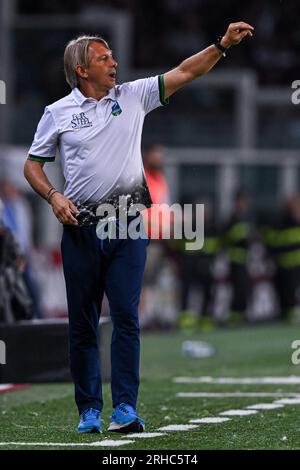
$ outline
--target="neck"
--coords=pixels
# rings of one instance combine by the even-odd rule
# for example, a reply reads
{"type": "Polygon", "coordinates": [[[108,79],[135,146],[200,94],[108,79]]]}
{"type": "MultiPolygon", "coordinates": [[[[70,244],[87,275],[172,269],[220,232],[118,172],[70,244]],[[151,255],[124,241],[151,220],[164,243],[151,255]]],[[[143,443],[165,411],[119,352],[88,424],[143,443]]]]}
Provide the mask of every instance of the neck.
{"type": "Polygon", "coordinates": [[[84,96],[89,98],[93,98],[99,101],[101,99],[108,94],[109,90],[102,87],[102,88],[89,82],[84,82],[82,81],[79,86],[79,88],[81,92],[84,96]]]}

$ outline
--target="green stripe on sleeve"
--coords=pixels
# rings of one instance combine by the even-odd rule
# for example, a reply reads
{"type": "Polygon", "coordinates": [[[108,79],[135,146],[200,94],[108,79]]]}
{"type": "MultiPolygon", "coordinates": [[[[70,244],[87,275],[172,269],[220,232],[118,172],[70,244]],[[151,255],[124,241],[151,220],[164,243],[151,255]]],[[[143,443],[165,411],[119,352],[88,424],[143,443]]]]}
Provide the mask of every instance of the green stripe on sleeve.
{"type": "Polygon", "coordinates": [[[169,98],[165,98],[165,92],[164,77],[163,75],[159,75],[158,79],[159,81],[159,91],[160,101],[162,105],[166,105],[169,104],[169,98]]]}
{"type": "Polygon", "coordinates": [[[41,157],[29,154],[28,156],[28,160],[36,161],[41,162],[53,162],[55,161],[55,157],[41,157]]]}

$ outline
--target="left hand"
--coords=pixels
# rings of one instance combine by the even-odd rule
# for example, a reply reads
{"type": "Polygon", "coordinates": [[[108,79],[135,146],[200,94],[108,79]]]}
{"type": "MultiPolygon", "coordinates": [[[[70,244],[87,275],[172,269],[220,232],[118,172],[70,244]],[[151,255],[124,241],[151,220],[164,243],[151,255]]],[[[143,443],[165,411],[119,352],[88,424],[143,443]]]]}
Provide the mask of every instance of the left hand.
{"type": "Polygon", "coordinates": [[[253,27],[247,23],[243,22],[236,22],[238,23],[234,23],[230,24],[226,32],[221,41],[221,45],[224,47],[228,48],[234,45],[236,45],[240,43],[244,38],[248,36],[252,37],[253,35],[254,27],[253,27]]]}

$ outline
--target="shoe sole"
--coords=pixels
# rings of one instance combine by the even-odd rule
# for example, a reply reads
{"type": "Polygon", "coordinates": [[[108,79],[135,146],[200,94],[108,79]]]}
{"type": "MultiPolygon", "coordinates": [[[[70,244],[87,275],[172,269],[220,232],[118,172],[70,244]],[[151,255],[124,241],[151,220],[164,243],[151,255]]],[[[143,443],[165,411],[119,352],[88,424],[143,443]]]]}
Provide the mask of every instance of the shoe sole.
{"type": "Polygon", "coordinates": [[[135,421],[123,426],[118,425],[118,423],[113,423],[109,426],[108,431],[113,432],[123,433],[126,434],[131,432],[140,433],[144,432],[145,428],[143,424],[141,424],[139,420],[135,420],[135,421]]]}
{"type": "Polygon", "coordinates": [[[96,433],[101,434],[102,432],[101,430],[96,427],[91,428],[93,429],[87,430],[77,430],[77,433],[81,434],[86,433],[96,433]]]}

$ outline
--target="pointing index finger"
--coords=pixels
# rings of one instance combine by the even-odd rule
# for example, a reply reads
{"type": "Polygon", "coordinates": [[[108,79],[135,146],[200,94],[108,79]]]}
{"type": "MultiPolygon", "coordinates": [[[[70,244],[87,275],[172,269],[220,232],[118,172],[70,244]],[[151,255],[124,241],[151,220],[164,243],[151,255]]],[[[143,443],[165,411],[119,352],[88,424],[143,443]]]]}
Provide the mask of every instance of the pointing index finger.
{"type": "Polygon", "coordinates": [[[247,23],[243,22],[233,23],[234,28],[239,29],[247,29],[254,30],[254,27],[247,23]]]}

